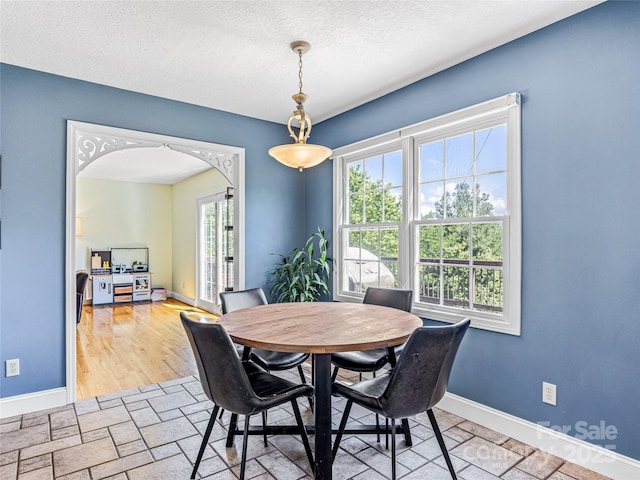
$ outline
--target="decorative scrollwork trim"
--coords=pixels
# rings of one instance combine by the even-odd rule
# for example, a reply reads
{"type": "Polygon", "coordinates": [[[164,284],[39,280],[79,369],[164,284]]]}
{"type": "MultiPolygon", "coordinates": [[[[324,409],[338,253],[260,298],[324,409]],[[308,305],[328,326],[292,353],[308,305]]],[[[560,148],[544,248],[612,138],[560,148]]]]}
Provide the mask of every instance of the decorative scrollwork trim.
{"type": "Polygon", "coordinates": [[[175,151],[182,153],[187,154],[204,161],[221,172],[232,185],[234,181],[234,155],[198,149],[187,148],[177,145],[169,145],[168,143],[167,147],[175,151]]]}
{"type": "Polygon", "coordinates": [[[164,143],[113,136],[109,137],[86,133],[78,132],[77,142],[78,154],[78,173],[83,170],[94,161],[110,153],[129,149],[167,147],[177,152],[190,155],[207,163],[222,173],[230,183],[234,183],[234,175],[235,155],[207,150],[191,148],[175,144],[164,143]]]}
{"type": "Polygon", "coordinates": [[[104,126],[72,122],[70,131],[69,144],[76,152],[77,166],[76,174],[80,172],[93,162],[105,156],[110,153],[129,149],[166,147],[178,152],[190,155],[209,164],[223,174],[233,186],[237,180],[234,176],[237,174],[239,156],[236,152],[237,148],[219,145],[214,149],[207,148],[209,144],[204,142],[194,141],[143,132],[139,132],[104,126]]]}
{"type": "Polygon", "coordinates": [[[135,148],[145,148],[162,146],[160,144],[153,142],[123,138],[111,137],[102,137],[80,132],[78,138],[78,169],[81,171],[94,161],[112,152],[135,148]]]}

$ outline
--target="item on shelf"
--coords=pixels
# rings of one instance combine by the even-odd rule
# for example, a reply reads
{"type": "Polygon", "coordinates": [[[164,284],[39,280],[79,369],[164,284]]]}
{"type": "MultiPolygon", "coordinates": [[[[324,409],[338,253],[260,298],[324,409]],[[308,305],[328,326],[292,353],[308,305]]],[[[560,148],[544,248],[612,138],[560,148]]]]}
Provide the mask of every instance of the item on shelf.
{"type": "Polygon", "coordinates": [[[110,263],[111,264],[111,250],[91,250],[91,274],[106,274],[110,273],[109,268],[110,263]]]}

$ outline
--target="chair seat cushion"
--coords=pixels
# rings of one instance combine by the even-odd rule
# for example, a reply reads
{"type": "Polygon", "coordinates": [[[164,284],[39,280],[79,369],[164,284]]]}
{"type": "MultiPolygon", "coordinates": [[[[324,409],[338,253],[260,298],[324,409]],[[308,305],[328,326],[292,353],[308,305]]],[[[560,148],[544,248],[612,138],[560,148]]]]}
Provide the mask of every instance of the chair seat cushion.
{"type": "Polygon", "coordinates": [[[256,411],[268,408],[288,402],[295,398],[302,396],[312,396],[314,391],[313,386],[306,384],[297,384],[271,374],[267,372],[260,366],[251,361],[244,361],[242,363],[251,385],[255,393],[259,399],[256,406],[256,411]]]}
{"type": "Polygon", "coordinates": [[[382,406],[379,401],[388,385],[390,378],[390,370],[385,373],[374,378],[359,382],[353,385],[349,385],[338,382],[333,383],[332,392],[354,401],[355,403],[365,407],[377,413],[387,416],[382,406]]]}
{"type": "Polygon", "coordinates": [[[373,372],[382,368],[388,361],[388,352],[386,348],[372,350],[334,353],[331,356],[332,363],[340,368],[358,372],[373,372]]]}
{"type": "Polygon", "coordinates": [[[265,369],[271,371],[286,370],[297,366],[303,363],[309,357],[309,353],[298,353],[278,352],[259,349],[251,349],[251,360],[265,369]]]}

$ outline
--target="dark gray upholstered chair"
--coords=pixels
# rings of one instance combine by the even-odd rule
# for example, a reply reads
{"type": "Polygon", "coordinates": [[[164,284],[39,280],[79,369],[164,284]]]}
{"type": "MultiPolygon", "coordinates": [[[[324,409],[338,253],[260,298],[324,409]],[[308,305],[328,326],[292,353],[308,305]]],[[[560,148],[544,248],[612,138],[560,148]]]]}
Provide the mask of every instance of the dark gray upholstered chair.
{"type": "Polygon", "coordinates": [[[403,352],[394,368],[382,375],[349,386],[339,383],[333,383],[333,392],[346,398],[347,402],[335,441],[333,451],[334,459],[338,449],[353,402],[391,420],[392,438],[392,480],[396,477],[395,420],[409,417],[426,411],[446,462],[453,479],[457,478],[432,409],[442,398],[446,391],[452,366],[462,339],[471,321],[467,319],[455,325],[432,327],[421,327],[415,330],[406,343],[403,352]]]}
{"type": "MultiPolygon", "coordinates": [[[[389,357],[389,350],[384,348],[370,350],[349,352],[332,353],[334,368],[331,381],[335,381],[340,367],[341,368],[361,373],[360,374],[361,381],[363,372],[369,372],[376,376],[376,372],[389,363],[394,365],[396,358],[389,357]]],[[[384,306],[410,312],[412,307],[413,291],[378,287],[368,287],[362,303],[384,306]]],[[[403,421],[402,425],[409,445],[411,445],[411,440],[408,422],[403,421]]],[[[402,352],[403,344],[394,348],[394,357],[398,356],[402,352]]],[[[376,413],[376,426],[380,424],[376,413]]],[[[380,442],[380,434],[378,428],[377,438],[380,442]]],[[[385,437],[387,447],[388,449],[388,437],[385,437]]]]}
{"type": "Polygon", "coordinates": [[[218,323],[200,322],[191,319],[186,312],[181,312],[180,317],[193,351],[202,387],[206,395],[215,405],[204,434],[200,449],[190,478],[195,480],[197,471],[217,416],[219,409],[223,408],[235,414],[245,415],[240,480],[244,480],[246,459],[248,431],[251,416],[258,413],[264,413],[270,408],[289,402],[292,406],[309,462],[313,469],[313,459],[308,439],[296,399],[313,394],[313,387],[306,384],[296,384],[270,374],[259,366],[250,361],[243,361],[238,357],[232,341],[222,326],[218,323]]]}
{"type": "MultiPolygon", "coordinates": [[[[334,368],[332,378],[334,381],[337,376],[339,368],[345,369],[357,372],[375,372],[379,370],[390,361],[387,348],[376,349],[356,352],[341,352],[332,354],[332,361],[334,368]]],[[[409,312],[411,311],[413,294],[413,290],[405,290],[375,287],[368,287],[364,295],[363,303],[385,306],[409,312]]],[[[403,346],[399,346],[394,349],[396,357],[401,353],[403,346]]]]}
{"type": "MultiPolygon", "coordinates": [[[[301,365],[309,358],[309,353],[299,353],[277,352],[253,348],[255,349],[251,349],[250,359],[257,364],[268,371],[275,371],[286,370],[297,367],[302,382],[306,384],[306,379],[301,365]]],[[[221,292],[220,297],[223,314],[250,307],[268,304],[267,300],[261,288],[255,288],[246,290],[237,291],[221,292]]]]}
{"type": "Polygon", "coordinates": [[[82,271],[78,271],[76,274],[76,298],[77,320],[77,324],[80,323],[82,314],[82,309],[84,302],[84,294],[88,281],[89,276],[87,272],[82,271]]]}

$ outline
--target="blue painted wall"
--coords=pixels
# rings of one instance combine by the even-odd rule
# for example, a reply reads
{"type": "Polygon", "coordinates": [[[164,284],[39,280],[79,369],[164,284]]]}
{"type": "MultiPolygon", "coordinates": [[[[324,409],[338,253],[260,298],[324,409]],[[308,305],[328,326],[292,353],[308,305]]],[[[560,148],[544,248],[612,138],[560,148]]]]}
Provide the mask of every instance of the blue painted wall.
{"type": "MultiPolygon", "coordinates": [[[[522,336],[515,337],[472,329],[464,342],[451,383],[452,392],[528,420],[575,427],[578,421],[617,426],[620,436],[612,442],[618,452],[640,460],[640,415],[638,369],[640,362],[640,318],[636,300],[640,295],[640,216],[637,208],[640,141],[640,2],[608,2],[315,126],[313,141],[337,147],[511,92],[522,93],[523,280],[522,336]],[[548,406],[540,402],[542,380],[558,384],[558,407],[548,406]]],[[[64,386],[64,273],[65,121],[71,119],[246,147],[247,287],[263,286],[275,252],[288,252],[321,225],[331,239],[331,166],[330,161],[302,175],[278,164],[265,153],[270,146],[288,141],[282,126],[217,111],[0,64],[0,149],[3,157],[1,201],[2,237],[0,284],[0,360],[21,357],[21,376],[0,379],[0,398],[64,386]]]]}
{"type": "Polygon", "coordinates": [[[0,360],[3,366],[0,381],[0,398],[65,386],[65,340],[64,295],[66,126],[68,119],[244,147],[246,156],[246,287],[264,286],[275,259],[270,253],[287,252],[304,241],[304,178],[295,170],[284,167],[267,155],[268,147],[288,141],[285,127],[276,124],[159,98],[111,88],[2,64],[0,70],[2,180],[1,199],[2,239],[0,283],[2,287],[0,302],[0,360]],[[4,359],[21,358],[21,376],[4,378],[4,359]]]}
{"type": "MultiPolygon", "coordinates": [[[[314,127],[314,141],[335,148],[515,91],[522,93],[522,184],[523,206],[522,333],[519,337],[472,329],[462,345],[450,386],[452,392],[530,421],[571,426],[574,435],[577,421],[599,426],[600,420],[618,428],[618,438],[596,443],[615,446],[617,452],[640,460],[640,380],[640,313],[637,300],[640,296],[640,227],[639,200],[640,159],[640,2],[608,2],[324,122],[314,127]],[[541,382],[557,383],[557,407],[541,403],[541,382]]],[[[306,173],[307,229],[331,225],[331,165],[306,173]]]]}

